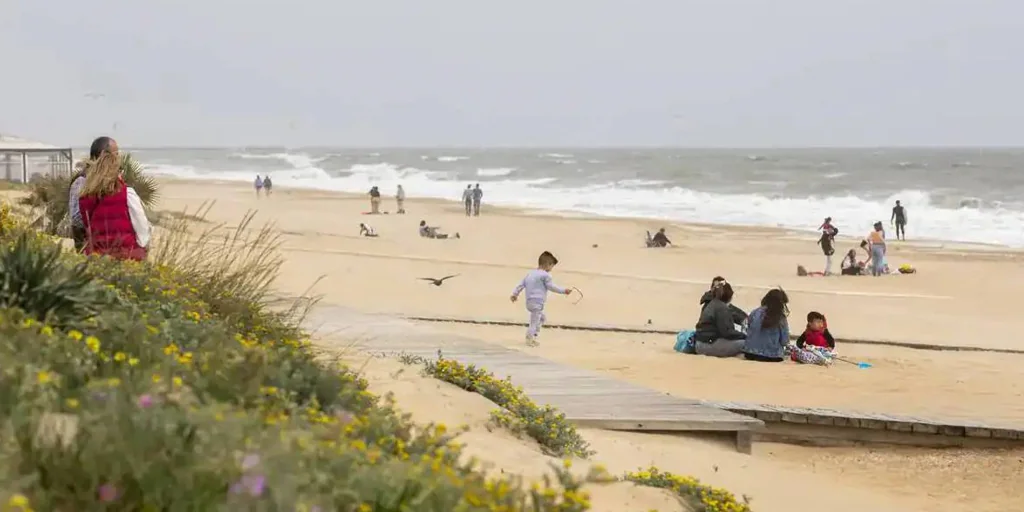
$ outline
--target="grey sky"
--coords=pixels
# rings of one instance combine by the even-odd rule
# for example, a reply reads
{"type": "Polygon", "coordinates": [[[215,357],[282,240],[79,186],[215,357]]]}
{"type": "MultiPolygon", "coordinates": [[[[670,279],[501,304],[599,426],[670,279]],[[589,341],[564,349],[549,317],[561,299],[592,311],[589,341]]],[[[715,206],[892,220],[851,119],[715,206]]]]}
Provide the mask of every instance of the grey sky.
{"type": "Polygon", "coordinates": [[[502,3],[473,0],[398,1],[258,0],[0,0],[0,53],[5,64],[0,83],[0,131],[54,142],[82,145],[97,134],[113,132],[125,145],[551,145],[801,146],[806,145],[1024,145],[1024,74],[1019,61],[1024,52],[1024,5],[1010,0],[704,0],[567,0],[502,3]],[[88,99],[88,92],[104,93],[106,98],[88,99]]]}

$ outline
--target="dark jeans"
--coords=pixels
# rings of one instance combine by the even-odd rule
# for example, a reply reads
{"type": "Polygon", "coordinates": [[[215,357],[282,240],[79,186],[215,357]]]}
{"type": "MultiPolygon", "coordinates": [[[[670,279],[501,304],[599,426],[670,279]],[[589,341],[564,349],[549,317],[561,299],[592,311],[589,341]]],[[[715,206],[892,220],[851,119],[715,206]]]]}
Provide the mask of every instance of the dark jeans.
{"type": "Polygon", "coordinates": [[[76,226],[72,226],[71,231],[72,236],[74,243],[75,251],[80,252],[84,249],[86,241],[87,233],[84,227],[76,226]]]}

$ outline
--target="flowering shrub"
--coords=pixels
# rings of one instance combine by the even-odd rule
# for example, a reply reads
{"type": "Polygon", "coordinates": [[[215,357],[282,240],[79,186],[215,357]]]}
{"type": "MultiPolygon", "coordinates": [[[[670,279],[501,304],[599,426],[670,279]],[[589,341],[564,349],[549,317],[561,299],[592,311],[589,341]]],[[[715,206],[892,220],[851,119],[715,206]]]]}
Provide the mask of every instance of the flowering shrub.
{"type": "MultiPolygon", "coordinates": [[[[528,485],[513,476],[491,477],[466,458],[444,425],[418,425],[396,410],[390,398],[379,399],[368,392],[366,382],[346,367],[328,367],[315,359],[303,332],[287,314],[270,312],[259,296],[262,284],[248,286],[242,281],[247,261],[236,260],[220,273],[220,281],[206,280],[217,268],[208,260],[192,259],[193,267],[166,264],[166,260],[125,262],[55,251],[56,241],[26,229],[0,207],[0,279],[19,284],[16,290],[0,290],[0,488],[0,508],[7,510],[192,510],[415,511],[430,512],[502,510],[585,511],[591,506],[582,486],[597,475],[576,478],[565,466],[555,466],[547,479],[528,485]]],[[[551,410],[521,417],[555,424],[551,410]]],[[[551,444],[571,437],[559,430],[551,444]]]]}
{"type": "Polygon", "coordinates": [[[752,512],[746,496],[741,504],[731,492],[701,484],[697,479],[661,471],[654,466],[647,469],[625,474],[623,479],[641,485],[664,489],[668,490],[677,495],[690,505],[695,512],[752,512]]]}
{"type": "Polygon", "coordinates": [[[453,360],[447,359],[439,352],[437,361],[426,361],[424,366],[426,374],[457,386],[471,392],[479,393],[501,407],[490,414],[493,422],[518,434],[524,434],[536,440],[547,454],[559,456],[573,456],[586,458],[593,454],[588,444],[577,431],[558,410],[550,406],[539,406],[526,396],[521,387],[515,387],[509,379],[499,380],[487,371],[471,365],[467,366],[453,360]]]}

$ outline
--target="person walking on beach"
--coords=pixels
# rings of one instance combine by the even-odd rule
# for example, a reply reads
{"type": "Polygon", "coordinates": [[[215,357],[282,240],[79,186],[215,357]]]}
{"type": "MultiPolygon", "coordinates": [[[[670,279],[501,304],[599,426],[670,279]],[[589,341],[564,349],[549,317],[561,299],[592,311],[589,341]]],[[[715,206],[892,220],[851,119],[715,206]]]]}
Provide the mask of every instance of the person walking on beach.
{"type": "Polygon", "coordinates": [[[254,187],[257,199],[260,197],[260,193],[264,186],[264,182],[260,175],[256,175],[254,182],[254,187]]]}
{"type": "Polygon", "coordinates": [[[473,212],[473,216],[479,216],[480,212],[480,208],[483,195],[483,192],[478,182],[472,192],[473,212]]]}
{"type": "Polygon", "coordinates": [[[901,204],[899,200],[897,200],[892,210],[891,223],[895,224],[895,228],[897,240],[901,240],[905,241],[905,226],[907,222],[907,217],[905,208],[901,204]]]}
{"type": "Polygon", "coordinates": [[[268,174],[263,180],[263,184],[265,192],[265,196],[268,197],[272,194],[272,188],[273,184],[272,183],[271,178],[268,174]]]}
{"type": "Polygon", "coordinates": [[[400,183],[397,187],[396,196],[395,195],[396,200],[397,214],[405,214],[404,204],[406,197],[406,195],[402,185],[400,183]]]}
{"type": "Polygon", "coordinates": [[[546,318],[544,311],[548,291],[567,295],[571,294],[571,288],[562,288],[554,284],[550,271],[559,263],[557,259],[551,252],[545,251],[538,257],[538,267],[527,274],[513,291],[510,297],[511,302],[516,302],[520,294],[525,290],[526,294],[526,308],[530,315],[529,326],[526,335],[526,346],[538,346],[537,338],[546,318]]]}
{"type": "Polygon", "coordinates": [[[370,199],[371,203],[371,214],[380,214],[380,209],[381,195],[378,186],[372,186],[369,192],[370,199]]]}
{"type": "Polygon", "coordinates": [[[71,223],[71,233],[76,251],[80,252],[84,249],[86,242],[86,232],[79,207],[81,191],[86,181],[86,174],[90,165],[94,162],[105,152],[118,153],[118,147],[115,140],[106,136],[102,136],[95,139],[90,146],[90,152],[89,161],[80,163],[76,167],[77,172],[72,179],[69,190],[68,212],[71,223]]]}
{"type": "Polygon", "coordinates": [[[825,264],[824,275],[831,275],[832,257],[835,251],[834,249],[835,237],[838,233],[838,229],[831,224],[831,217],[827,217],[820,227],[822,233],[818,242],[826,259],[825,264]]]}
{"type": "Polygon", "coordinates": [[[105,255],[119,259],[146,260],[151,230],[142,202],[135,190],[127,186],[121,174],[120,166],[121,160],[115,144],[111,144],[97,159],[90,161],[79,199],[79,210],[86,233],[86,241],[83,254],[105,255]]]}
{"type": "Polygon", "coordinates": [[[466,189],[463,192],[462,199],[464,203],[465,207],[465,212],[467,217],[472,215],[473,197],[474,193],[472,189],[472,185],[467,185],[466,189]]]}

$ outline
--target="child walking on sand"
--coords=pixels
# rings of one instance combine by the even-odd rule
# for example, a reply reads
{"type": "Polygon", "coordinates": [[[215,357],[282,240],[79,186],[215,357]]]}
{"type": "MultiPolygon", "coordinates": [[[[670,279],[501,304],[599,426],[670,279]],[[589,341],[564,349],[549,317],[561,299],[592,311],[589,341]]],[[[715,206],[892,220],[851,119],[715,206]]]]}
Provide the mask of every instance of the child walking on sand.
{"type": "Polygon", "coordinates": [[[516,287],[510,298],[511,302],[516,302],[520,294],[525,290],[526,294],[526,308],[530,315],[530,321],[526,336],[526,346],[538,346],[537,338],[540,330],[546,319],[544,308],[548,291],[567,295],[571,294],[571,289],[561,288],[554,284],[550,272],[557,265],[558,261],[552,253],[545,251],[538,257],[538,268],[530,271],[516,287]]]}

